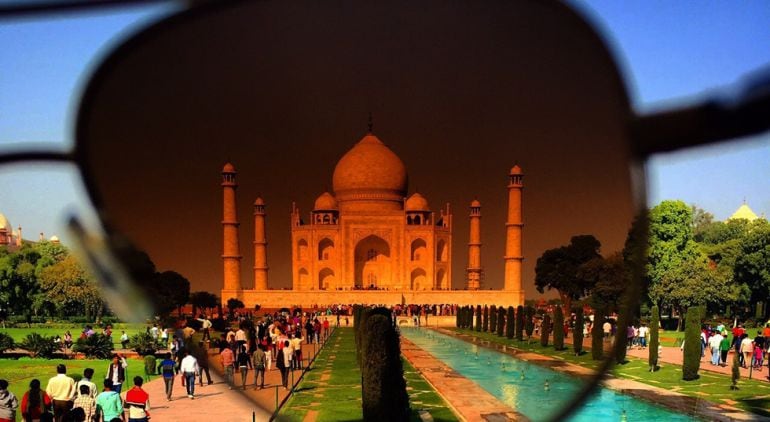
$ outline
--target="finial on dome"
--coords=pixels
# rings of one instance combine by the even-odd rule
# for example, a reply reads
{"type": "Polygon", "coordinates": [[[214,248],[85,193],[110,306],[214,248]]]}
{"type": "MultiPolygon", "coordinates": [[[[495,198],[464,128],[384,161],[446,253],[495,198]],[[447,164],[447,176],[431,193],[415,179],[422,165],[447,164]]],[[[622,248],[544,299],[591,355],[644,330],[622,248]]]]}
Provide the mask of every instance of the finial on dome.
{"type": "Polygon", "coordinates": [[[373,120],[372,113],[370,110],[368,117],[368,133],[370,133],[371,134],[373,130],[373,120]]]}

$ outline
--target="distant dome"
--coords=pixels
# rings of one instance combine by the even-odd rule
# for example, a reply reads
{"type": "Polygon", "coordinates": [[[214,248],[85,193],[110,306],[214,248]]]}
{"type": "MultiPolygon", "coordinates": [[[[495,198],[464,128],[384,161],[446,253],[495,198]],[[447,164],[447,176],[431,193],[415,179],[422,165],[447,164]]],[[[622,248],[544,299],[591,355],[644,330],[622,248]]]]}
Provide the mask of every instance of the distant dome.
{"type": "Polygon", "coordinates": [[[511,169],[510,174],[511,175],[521,175],[522,173],[522,172],[521,168],[517,165],[516,165],[511,169]]]}
{"type": "Polygon", "coordinates": [[[430,211],[430,208],[428,202],[420,193],[415,193],[409,197],[405,203],[405,207],[406,211],[430,211]]]}
{"type": "Polygon", "coordinates": [[[260,197],[257,197],[254,203],[254,205],[265,205],[265,204],[264,200],[260,197]]]}
{"type": "Polygon", "coordinates": [[[229,162],[225,164],[222,170],[222,173],[236,173],[235,167],[229,162]]]}
{"type": "Polygon", "coordinates": [[[333,174],[333,188],[335,196],[342,206],[347,201],[355,201],[360,203],[357,208],[378,208],[400,209],[402,202],[407,190],[407,174],[405,166],[399,157],[375,136],[370,133],[365,136],[338,161],[333,174]]]}
{"type": "Polygon", "coordinates": [[[337,200],[329,192],[325,192],[319,196],[316,200],[314,206],[314,211],[324,211],[337,210],[338,208],[337,200]]]}
{"type": "Polygon", "coordinates": [[[474,208],[481,207],[481,203],[476,199],[475,199],[471,202],[470,207],[474,208]]]}
{"type": "Polygon", "coordinates": [[[1,213],[0,214],[0,230],[4,229],[10,232],[12,232],[13,229],[11,224],[9,220],[1,213]]]}
{"type": "Polygon", "coordinates": [[[60,242],[58,236],[54,235],[52,236],[51,236],[49,240],[54,243],[56,243],[60,242]]]}
{"type": "Polygon", "coordinates": [[[745,202],[728,218],[728,220],[745,219],[751,221],[756,220],[758,217],[745,202]]]}

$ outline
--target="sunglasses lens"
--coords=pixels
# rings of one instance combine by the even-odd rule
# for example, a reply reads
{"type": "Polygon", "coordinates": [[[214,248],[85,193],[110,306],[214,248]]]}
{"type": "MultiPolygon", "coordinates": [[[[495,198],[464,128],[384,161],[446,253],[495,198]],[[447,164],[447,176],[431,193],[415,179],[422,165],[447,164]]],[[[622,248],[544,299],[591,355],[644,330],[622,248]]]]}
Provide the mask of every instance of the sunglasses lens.
{"type": "MultiPolygon", "coordinates": [[[[78,150],[85,155],[91,192],[98,207],[114,226],[147,253],[159,271],[174,270],[190,280],[191,290],[208,290],[226,299],[240,295],[249,307],[277,308],[279,292],[286,306],[371,301],[378,293],[389,306],[408,302],[507,305],[541,297],[536,286],[538,259],[547,252],[567,245],[609,258],[622,250],[637,207],[631,162],[625,126],[630,110],[618,71],[598,37],[565,6],[538,2],[430,2],[389,4],[256,2],[177,19],[140,35],[109,57],[89,86],[78,119],[78,150]],[[249,294],[254,287],[272,291],[249,294]]],[[[466,343],[448,346],[497,382],[490,395],[531,419],[544,419],[577,395],[582,381],[537,365],[527,370],[524,363],[486,351],[461,351],[466,343]],[[533,398],[548,394],[548,407],[533,398]]],[[[554,279],[542,285],[546,300],[569,297],[576,304],[591,291],[576,291],[554,279]]],[[[598,400],[614,405],[620,418],[622,397],[604,392],[598,400]]],[[[427,348],[436,341],[403,330],[405,338],[427,348]]],[[[476,375],[458,366],[455,370],[470,378],[476,375]]]]}

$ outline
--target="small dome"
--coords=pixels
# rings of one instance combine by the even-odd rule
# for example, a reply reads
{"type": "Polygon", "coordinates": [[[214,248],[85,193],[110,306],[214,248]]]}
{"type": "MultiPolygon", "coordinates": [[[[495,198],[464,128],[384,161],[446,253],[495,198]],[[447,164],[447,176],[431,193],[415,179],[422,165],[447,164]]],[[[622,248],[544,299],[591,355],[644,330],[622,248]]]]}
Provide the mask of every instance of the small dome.
{"type": "Polygon", "coordinates": [[[728,218],[728,220],[745,219],[751,221],[756,220],[758,217],[745,202],[728,218]]]}
{"type": "Polygon", "coordinates": [[[405,165],[397,155],[374,135],[370,133],[365,136],[338,161],[333,174],[333,192],[340,202],[351,200],[358,201],[396,202],[400,204],[407,191],[407,174],[405,165]]]}
{"type": "Polygon", "coordinates": [[[316,200],[314,204],[314,211],[324,211],[337,210],[338,208],[337,200],[329,192],[325,192],[319,196],[316,200]]]}
{"type": "Polygon", "coordinates": [[[255,206],[260,205],[265,205],[265,204],[264,200],[260,197],[257,197],[254,203],[255,206]]]}
{"type": "Polygon", "coordinates": [[[517,165],[516,165],[511,169],[510,174],[511,175],[521,175],[522,173],[522,172],[521,168],[517,165]]]}
{"type": "Polygon", "coordinates": [[[51,236],[49,240],[54,243],[56,243],[60,242],[58,236],[54,235],[52,236],[51,236]]]}
{"type": "Polygon", "coordinates": [[[474,208],[481,207],[481,203],[476,199],[475,199],[471,202],[470,207],[474,208]]]}
{"type": "Polygon", "coordinates": [[[1,213],[0,214],[0,230],[6,230],[10,232],[13,230],[12,226],[9,220],[1,213]]]}
{"type": "Polygon", "coordinates": [[[429,208],[428,202],[420,193],[415,193],[409,197],[406,201],[405,206],[406,211],[430,211],[430,206],[429,208]]]}
{"type": "Polygon", "coordinates": [[[222,173],[236,173],[235,167],[229,162],[227,162],[224,166],[222,170],[222,173]]]}

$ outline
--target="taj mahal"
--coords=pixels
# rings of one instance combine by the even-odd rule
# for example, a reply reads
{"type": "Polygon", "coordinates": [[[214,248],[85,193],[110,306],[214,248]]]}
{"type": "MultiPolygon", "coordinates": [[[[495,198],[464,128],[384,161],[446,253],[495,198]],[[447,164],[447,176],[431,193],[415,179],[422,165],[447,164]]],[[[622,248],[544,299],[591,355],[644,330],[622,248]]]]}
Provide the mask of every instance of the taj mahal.
{"type": "Polygon", "coordinates": [[[517,165],[511,169],[508,178],[508,221],[499,223],[506,228],[506,243],[504,259],[504,286],[502,290],[483,289],[484,270],[481,265],[481,229],[482,206],[478,200],[471,200],[469,210],[470,228],[464,289],[452,289],[452,243],[453,214],[449,203],[434,212],[425,196],[416,192],[407,198],[408,184],[407,170],[401,159],[372,132],[370,126],[369,132],[338,160],[333,173],[333,192],[324,192],[318,196],[306,219],[295,204],[291,208],[292,290],[269,289],[268,273],[265,200],[257,197],[254,203],[253,273],[254,289],[245,289],[242,282],[238,219],[236,211],[237,171],[229,161],[222,170],[223,206],[223,286],[220,297],[224,304],[230,298],[239,298],[248,308],[258,304],[264,307],[302,306],[307,307],[344,303],[384,304],[415,303],[449,303],[463,305],[490,304],[516,306],[524,303],[522,283],[522,205],[523,173],[517,165]]]}

